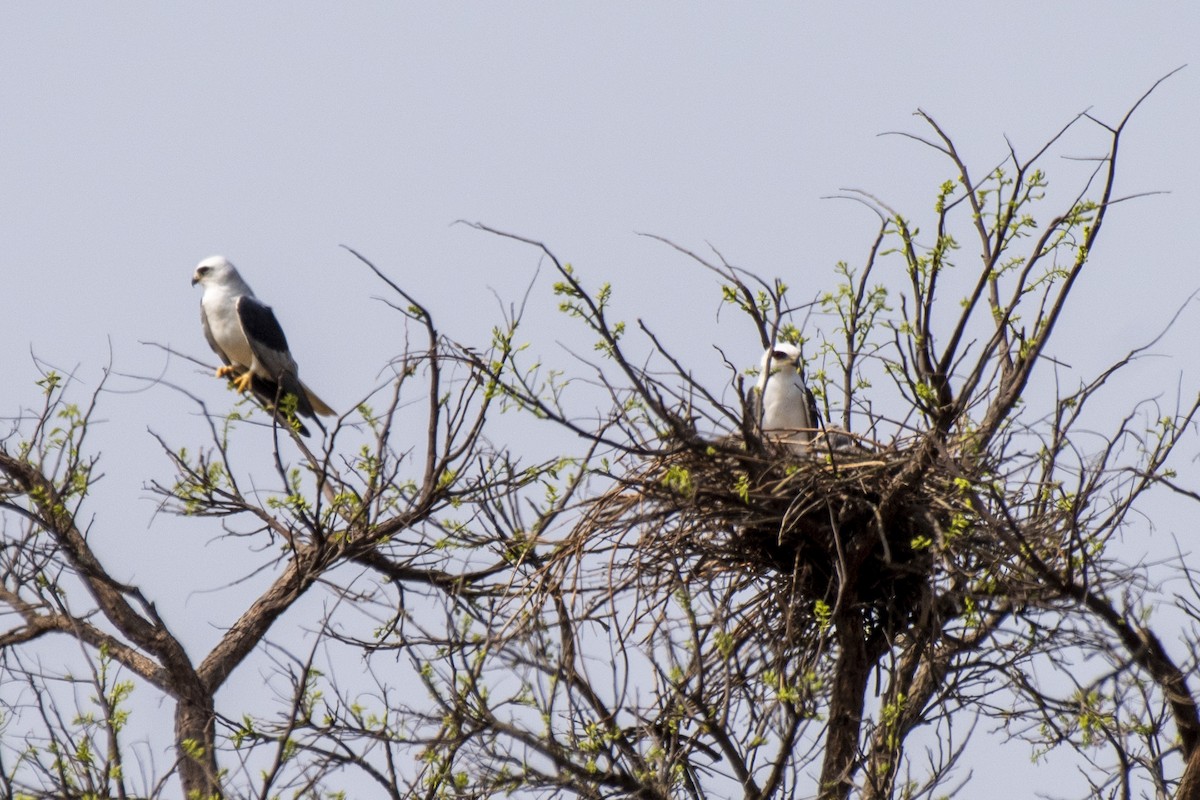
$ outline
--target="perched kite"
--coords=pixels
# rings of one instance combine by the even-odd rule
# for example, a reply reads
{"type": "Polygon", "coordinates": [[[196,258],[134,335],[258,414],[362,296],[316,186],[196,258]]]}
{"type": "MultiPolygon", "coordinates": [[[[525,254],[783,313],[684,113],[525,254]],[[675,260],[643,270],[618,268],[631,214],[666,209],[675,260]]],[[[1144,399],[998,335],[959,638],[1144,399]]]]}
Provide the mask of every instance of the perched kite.
{"type": "Polygon", "coordinates": [[[762,432],[769,438],[791,444],[798,450],[804,450],[819,428],[819,417],[814,397],[805,384],[800,370],[802,362],[800,349],[794,345],[781,342],[764,352],[755,393],[757,418],[760,422],[762,432]]]}
{"type": "MultiPolygon", "coordinates": [[[[216,370],[216,377],[229,377],[239,392],[249,391],[270,411],[285,397],[295,397],[295,414],[313,419],[321,426],[316,414],[329,416],[336,413],[300,381],[297,366],[289,350],[286,338],[270,307],[260,302],[232,264],[223,256],[212,256],[200,262],[192,278],[192,285],[201,284],[204,290],[201,303],[201,320],[207,342],[225,365],[216,370]]],[[[306,436],[310,433],[302,423],[298,423],[298,431],[306,436]]]]}

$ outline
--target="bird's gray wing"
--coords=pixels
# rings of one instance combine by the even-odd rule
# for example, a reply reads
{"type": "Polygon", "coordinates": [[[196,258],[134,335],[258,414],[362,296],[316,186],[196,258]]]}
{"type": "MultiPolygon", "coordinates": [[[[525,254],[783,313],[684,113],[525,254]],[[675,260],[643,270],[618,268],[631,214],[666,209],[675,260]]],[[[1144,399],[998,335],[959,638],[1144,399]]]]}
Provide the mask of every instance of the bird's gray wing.
{"type": "MultiPolygon", "coordinates": [[[[237,300],[236,308],[242,329],[257,361],[267,374],[261,377],[277,382],[278,386],[261,387],[264,393],[270,391],[273,404],[275,391],[296,396],[296,414],[315,418],[311,403],[298,377],[298,369],[290,353],[285,335],[270,307],[249,296],[242,296],[237,300]]],[[[256,394],[260,392],[256,386],[256,394]]]]}
{"type": "Polygon", "coordinates": [[[805,410],[807,418],[807,423],[805,427],[812,430],[807,434],[810,438],[821,432],[824,428],[815,396],[808,386],[804,375],[801,370],[797,375],[796,387],[802,395],[802,401],[805,405],[805,410]]]}
{"type": "Polygon", "coordinates": [[[231,360],[224,352],[213,335],[204,306],[202,303],[200,309],[202,326],[205,337],[212,350],[215,352],[226,366],[232,366],[231,360]]]}
{"type": "Polygon", "coordinates": [[[821,417],[814,394],[809,388],[802,374],[801,373],[798,385],[803,396],[808,416],[808,423],[807,427],[817,430],[822,429],[821,417]]]}
{"type": "Polygon", "coordinates": [[[760,433],[763,422],[764,409],[763,402],[763,392],[758,386],[754,386],[750,391],[749,400],[747,410],[750,414],[749,427],[760,433]]]}

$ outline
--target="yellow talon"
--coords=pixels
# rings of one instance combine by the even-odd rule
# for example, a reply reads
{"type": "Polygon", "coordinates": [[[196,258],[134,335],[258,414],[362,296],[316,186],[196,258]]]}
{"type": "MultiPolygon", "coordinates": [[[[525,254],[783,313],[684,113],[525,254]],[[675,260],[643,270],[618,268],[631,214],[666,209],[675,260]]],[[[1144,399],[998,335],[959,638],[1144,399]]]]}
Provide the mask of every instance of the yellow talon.
{"type": "Polygon", "coordinates": [[[234,374],[237,372],[235,367],[229,365],[225,365],[216,369],[215,376],[218,378],[224,378],[234,374]]]}
{"type": "Polygon", "coordinates": [[[244,394],[249,388],[254,374],[248,370],[232,382],[237,391],[244,394]]]}

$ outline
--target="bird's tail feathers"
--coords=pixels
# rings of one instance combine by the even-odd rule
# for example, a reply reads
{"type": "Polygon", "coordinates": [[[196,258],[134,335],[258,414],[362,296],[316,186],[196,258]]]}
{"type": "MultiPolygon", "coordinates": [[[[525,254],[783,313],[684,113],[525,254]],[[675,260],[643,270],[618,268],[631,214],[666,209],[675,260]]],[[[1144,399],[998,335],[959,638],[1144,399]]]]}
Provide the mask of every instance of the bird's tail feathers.
{"type": "Polygon", "coordinates": [[[318,414],[325,416],[335,416],[336,412],[315,394],[314,392],[301,382],[301,386],[313,410],[318,414]]]}

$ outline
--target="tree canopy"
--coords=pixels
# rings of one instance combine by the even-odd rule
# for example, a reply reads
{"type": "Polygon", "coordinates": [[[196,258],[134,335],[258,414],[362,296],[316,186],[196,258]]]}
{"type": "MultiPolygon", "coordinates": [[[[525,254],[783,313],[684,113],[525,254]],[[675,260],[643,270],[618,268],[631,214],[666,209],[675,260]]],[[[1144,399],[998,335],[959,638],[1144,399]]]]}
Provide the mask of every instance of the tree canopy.
{"type": "MultiPolygon", "coordinates": [[[[268,558],[263,591],[227,586],[244,610],[205,653],[190,652],[185,632],[91,547],[89,492],[102,462],[87,440],[104,392],[80,399],[72,382],[50,371],[39,384],[40,401],[0,443],[1,692],[0,777],[8,796],[99,797],[383,797],[908,798],[945,796],[967,782],[981,742],[1020,740],[1069,775],[1056,793],[1081,797],[1200,797],[1200,718],[1192,679],[1198,657],[1197,587],[1184,556],[1160,561],[1121,546],[1121,534],[1155,515],[1147,493],[1156,488],[1200,500],[1172,466],[1194,434],[1200,393],[1171,402],[1112,395],[1112,380],[1150,344],[1116,354],[1097,375],[1078,375],[1055,356],[1055,335],[1122,196],[1116,192],[1119,145],[1146,94],[1115,124],[1080,113],[1039,150],[980,167],[963,161],[950,134],[922,112],[912,145],[937,151],[949,173],[927,211],[903,213],[866,192],[843,192],[880,221],[861,258],[836,264],[828,288],[808,297],[720,256],[659,239],[674,268],[714,279],[721,323],[765,349],[783,341],[798,345],[827,429],[800,451],[764,433],[753,402],[754,370],[720,350],[677,352],[648,320],[622,318],[619,290],[538,241],[476,223],[479,232],[524,244],[551,275],[551,300],[589,353],[554,348],[525,315],[541,284],[500,316],[489,343],[461,341],[383,268],[351,249],[348,254],[377,276],[410,335],[376,386],[315,445],[249,401],[206,413],[211,437],[199,446],[156,435],[171,473],[146,472],[163,513],[210,519],[215,530],[268,558]],[[1062,137],[1083,127],[1108,147],[1080,186],[1050,188],[1062,137]],[[333,598],[299,640],[277,641],[271,633],[314,590],[333,598]],[[129,711],[133,693],[159,696],[175,713],[169,744],[129,711]],[[222,687],[263,682],[265,712],[224,703],[222,687]],[[273,475],[250,468],[232,443],[249,437],[271,451],[273,475]],[[79,643],[65,666],[45,657],[53,634],[79,643]],[[146,746],[171,762],[154,765],[146,746]]],[[[201,403],[179,386],[172,398],[201,403]]]]}

